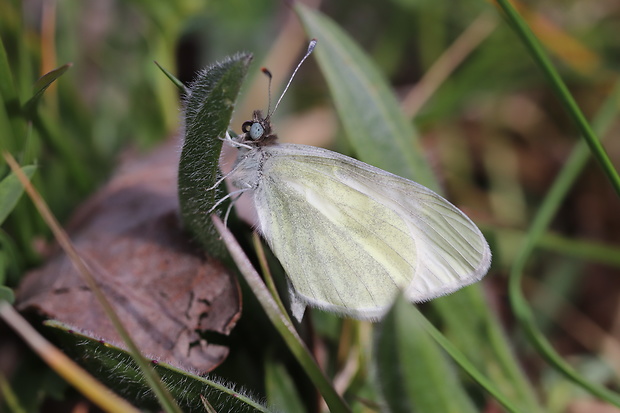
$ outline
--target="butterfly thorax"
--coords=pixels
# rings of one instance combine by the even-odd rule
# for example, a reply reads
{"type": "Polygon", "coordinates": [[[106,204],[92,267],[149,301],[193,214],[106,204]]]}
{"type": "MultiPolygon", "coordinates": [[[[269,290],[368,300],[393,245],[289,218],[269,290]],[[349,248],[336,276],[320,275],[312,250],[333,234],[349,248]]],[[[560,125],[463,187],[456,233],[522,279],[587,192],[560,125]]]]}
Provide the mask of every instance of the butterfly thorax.
{"type": "Polygon", "coordinates": [[[268,155],[265,151],[263,146],[256,146],[251,149],[244,148],[240,148],[239,153],[232,172],[229,176],[234,187],[241,189],[257,189],[262,178],[264,164],[268,155]]]}

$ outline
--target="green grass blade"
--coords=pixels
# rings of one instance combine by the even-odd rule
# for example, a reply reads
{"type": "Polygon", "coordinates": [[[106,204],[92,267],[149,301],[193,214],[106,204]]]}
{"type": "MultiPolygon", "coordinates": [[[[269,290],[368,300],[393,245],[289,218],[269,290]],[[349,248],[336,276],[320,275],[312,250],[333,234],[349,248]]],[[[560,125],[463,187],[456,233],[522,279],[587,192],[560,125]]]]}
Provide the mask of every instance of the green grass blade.
{"type": "MultiPolygon", "coordinates": [[[[552,186],[534,218],[528,234],[518,254],[510,271],[509,288],[509,295],[514,312],[533,344],[538,350],[552,365],[569,378],[593,394],[615,405],[620,407],[620,395],[590,382],[579,374],[567,363],[561,358],[538,328],[533,314],[521,290],[522,277],[528,260],[544,234],[572,186],[588,160],[590,152],[587,145],[581,141],[576,146],[552,186]]],[[[600,133],[607,129],[620,109],[620,83],[617,83],[611,95],[605,103],[594,122],[596,130],[600,133]]]]}
{"type": "MultiPolygon", "coordinates": [[[[457,346],[462,353],[467,357],[468,363],[462,366],[467,372],[476,378],[466,367],[470,364],[484,372],[496,388],[500,392],[515,406],[517,411],[526,411],[531,413],[543,411],[529,381],[515,358],[510,342],[500,327],[500,323],[496,316],[490,311],[481,288],[474,286],[469,286],[455,294],[433,300],[433,307],[439,311],[445,324],[445,332],[450,337],[452,345],[457,346]]],[[[486,388],[483,381],[479,383],[486,388]]]]}
{"type": "MultiPolygon", "coordinates": [[[[57,152],[59,159],[67,169],[72,178],[74,185],[83,193],[87,191],[91,186],[94,179],[91,165],[85,162],[74,142],[66,138],[64,130],[56,120],[54,115],[44,108],[34,115],[33,126],[40,135],[41,140],[50,146],[53,150],[57,152]]],[[[25,161],[33,161],[37,156],[37,153],[27,153],[23,156],[25,161]]]]}
{"type": "MultiPolygon", "coordinates": [[[[597,264],[603,264],[611,267],[620,268],[620,246],[616,245],[611,245],[586,239],[573,239],[550,231],[546,231],[541,237],[536,245],[538,249],[563,255],[572,257],[572,258],[597,264]]],[[[499,255],[511,255],[515,252],[515,247],[522,245],[527,235],[524,231],[503,228],[503,229],[482,228],[483,232],[494,233],[494,235],[500,242],[496,243],[496,253],[499,255]]],[[[579,144],[582,145],[586,157],[590,153],[586,146],[583,142],[579,144]]]]}
{"type": "Polygon", "coordinates": [[[417,134],[410,121],[405,118],[401,111],[399,104],[384,78],[366,55],[331,19],[298,3],[296,9],[309,35],[319,40],[315,51],[316,58],[329,85],[337,111],[356,153],[366,162],[399,175],[416,181],[436,191],[439,187],[435,177],[423,157],[417,134]]]}
{"type": "Polygon", "coordinates": [[[536,62],[540,67],[556,94],[568,113],[575,122],[594,157],[600,165],[607,176],[618,195],[620,195],[620,178],[610,159],[597,136],[559,75],[542,47],[540,43],[524,21],[513,7],[508,0],[498,0],[497,3],[504,11],[509,21],[522,41],[529,51],[536,62]]]}
{"type": "MultiPolygon", "coordinates": [[[[517,406],[513,400],[507,398],[497,387],[494,382],[488,378],[468,360],[466,356],[443,335],[427,320],[420,315],[418,318],[424,325],[426,330],[442,347],[470,376],[490,393],[503,407],[512,412],[529,412],[531,411],[517,406]]],[[[417,312],[416,307],[412,307],[417,312]]]]}
{"type": "Polygon", "coordinates": [[[190,92],[188,88],[186,88],[184,84],[171,73],[160,65],[157,61],[153,62],[156,64],[159,69],[163,72],[166,77],[171,80],[174,85],[185,95],[186,95],[190,92]]]}

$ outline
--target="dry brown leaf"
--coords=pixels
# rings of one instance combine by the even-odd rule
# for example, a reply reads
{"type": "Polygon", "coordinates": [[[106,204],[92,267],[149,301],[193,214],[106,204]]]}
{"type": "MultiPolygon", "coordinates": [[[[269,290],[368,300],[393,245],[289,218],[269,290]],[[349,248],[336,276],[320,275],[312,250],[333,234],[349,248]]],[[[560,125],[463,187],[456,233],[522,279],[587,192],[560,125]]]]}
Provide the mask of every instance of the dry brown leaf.
{"type": "MultiPolygon", "coordinates": [[[[177,142],[170,142],[144,159],[125,161],[126,166],[102,189],[78,209],[67,229],[78,251],[90,268],[103,292],[112,304],[143,354],[188,369],[207,372],[219,365],[228,355],[228,347],[212,344],[200,338],[198,331],[228,335],[239,317],[241,306],[239,287],[236,280],[219,261],[208,257],[190,242],[189,236],[181,228],[176,186],[179,151],[177,142]]],[[[33,310],[117,345],[121,340],[88,287],[64,253],[58,253],[42,268],[31,272],[23,281],[17,293],[19,310],[33,310]]]]}

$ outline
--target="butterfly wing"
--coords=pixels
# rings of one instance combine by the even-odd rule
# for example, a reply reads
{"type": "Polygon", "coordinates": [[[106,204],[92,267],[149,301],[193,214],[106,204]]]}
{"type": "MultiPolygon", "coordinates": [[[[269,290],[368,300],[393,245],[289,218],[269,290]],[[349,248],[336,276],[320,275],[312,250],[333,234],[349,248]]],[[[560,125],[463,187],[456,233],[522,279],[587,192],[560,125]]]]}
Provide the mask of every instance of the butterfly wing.
{"type": "Polygon", "coordinates": [[[490,266],[490,250],[478,228],[458,209],[435,193],[416,183],[337,153],[310,146],[282,144],[264,147],[259,182],[254,195],[261,231],[288,274],[296,298],[303,303],[363,319],[377,319],[385,313],[401,289],[411,301],[423,301],[448,293],[482,278],[490,266]]]}

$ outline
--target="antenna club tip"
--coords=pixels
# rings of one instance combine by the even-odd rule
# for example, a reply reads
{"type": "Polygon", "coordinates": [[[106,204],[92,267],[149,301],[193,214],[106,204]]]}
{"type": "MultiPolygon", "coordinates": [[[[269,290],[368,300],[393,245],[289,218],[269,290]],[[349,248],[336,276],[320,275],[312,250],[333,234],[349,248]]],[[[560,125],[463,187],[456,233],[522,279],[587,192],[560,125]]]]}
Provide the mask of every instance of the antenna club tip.
{"type": "Polygon", "coordinates": [[[271,78],[272,77],[272,73],[265,67],[262,67],[261,70],[264,74],[271,78]]]}
{"type": "Polygon", "coordinates": [[[316,38],[312,38],[310,42],[308,48],[308,53],[311,53],[315,47],[317,43],[317,39],[316,38]]]}

